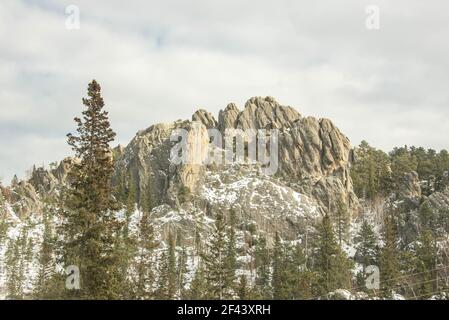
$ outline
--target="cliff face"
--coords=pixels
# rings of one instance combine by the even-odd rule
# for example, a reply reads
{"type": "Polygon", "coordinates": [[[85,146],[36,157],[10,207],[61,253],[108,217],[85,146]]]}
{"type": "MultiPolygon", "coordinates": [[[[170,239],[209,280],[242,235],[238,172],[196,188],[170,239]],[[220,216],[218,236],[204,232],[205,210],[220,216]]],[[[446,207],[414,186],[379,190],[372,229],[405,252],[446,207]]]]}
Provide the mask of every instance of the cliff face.
{"type": "Polygon", "coordinates": [[[125,150],[123,155],[132,172],[137,175],[140,189],[149,179],[153,179],[157,190],[156,196],[163,201],[168,198],[167,191],[172,187],[169,183],[179,181],[191,191],[198,189],[202,183],[202,176],[206,167],[188,165],[174,166],[167,162],[171,147],[170,134],[174,129],[183,128],[189,132],[189,139],[192,143],[191,149],[198,148],[205,151],[208,147],[209,141],[206,129],[218,129],[224,137],[226,131],[238,129],[244,130],[253,129],[279,129],[279,167],[275,176],[299,191],[309,195],[316,199],[324,211],[333,206],[340,196],[351,208],[357,208],[357,198],[353,192],[349,171],[351,156],[351,147],[349,141],[330,120],[310,117],[303,117],[291,107],[279,105],[272,97],[252,98],[247,102],[242,112],[233,103],[220,112],[218,122],[211,114],[204,110],[195,111],[191,121],[177,122],[167,125],[156,125],[138,133],[125,150]],[[193,124],[200,122],[199,128],[193,124]],[[194,146],[193,141],[197,142],[194,146]]]}
{"type": "MultiPolygon", "coordinates": [[[[282,106],[270,97],[262,98],[256,97],[249,100],[241,112],[235,104],[231,104],[219,112],[218,122],[208,111],[199,110],[193,114],[192,121],[178,121],[168,124],[156,124],[143,131],[139,131],[127,147],[116,149],[117,163],[117,176],[131,176],[140,200],[149,195],[155,207],[162,206],[154,210],[160,218],[169,212],[175,212],[181,216],[190,218],[188,213],[201,212],[212,217],[217,212],[228,212],[232,209],[238,212],[239,216],[253,222],[265,232],[272,233],[281,228],[284,234],[294,237],[304,230],[308,218],[314,219],[328,211],[332,213],[338,200],[347,204],[350,214],[357,213],[358,201],[353,191],[349,173],[351,161],[351,147],[349,141],[330,120],[310,117],[303,117],[294,109],[288,106],[282,106]],[[207,164],[203,162],[213,150],[223,158],[226,154],[223,144],[221,149],[213,146],[209,133],[210,129],[217,129],[224,138],[226,133],[239,131],[245,139],[249,139],[247,132],[251,129],[267,129],[266,134],[271,135],[270,129],[278,129],[278,168],[274,175],[265,175],[261,169],[262,163],[251,163],[207,164]],[[181,128],[187,133],[187,145],[190,157],[196,157],[187,163],[177,164],[170,161],[170,152],[177,141],[170,141],[170,135],[181,128]],[[179,214],[187,211],[187,215],[179,214]]],[[[180,223],[185,227],[190,224],[180,223]]]]}
{"type": "MultiPolygon", "coordinates": [[[[190,216],[200,213],[212,218],[216,212],[229,212],[232,208],[246,224],[254,224],[261,230],[271,234],[280,230],[287,236],[293,238],[304,232],[309,220],[318,218],[326,212],[332,213],[338,201],[346,202],[350,214],[357,213],[358,201],[353,191],[349,173],[351,162],[351,147],[349,141],[330,120],[302,116],[292,107],[281,105],[270,97],[254,97],[249,100],[242,111],[233,103],[220,111],[217,120],[207,110],[199,110],[193,114],[192,120],[178,121],[167,124],[156,124],[138,133],[126,147],[114,148],[116,167],[115,182],[119,183],[120,177],[125,177],[125,185],[135,184],[138,202],[142,203],[144,197],[151,198],[155,218],[174,213],[184,217],[190,223],[175,222],[187,229],[194,228],[195,223],[190,216]],[[210,134],[212,128],[223,137],[228,133],[240,132],[245,140],[249,139],[248,132],[263,128],[268,141],[272,133],[271,129],[277,129],[278,155],[278,166],[273,175],[264,174],[263,164],[257,162],[237,163],[206,164],[205,160],[212,151],[217,152],[222,158],[226,153],[223,147],[212,146],[210,134]],[[187,163],[178,164],[170,160],[170,153],[177,141],[171,141],[170,137],[176,130],[186,130],[186,148],[190,151],[187,163]]],[[[32,212],[41,212],[44,195],[57,193],[59,188],[64,182],[72,161],[69,157],[51,170],[34,169],[28,181],[23,181],[11,188],[12,192],[9,202],[17,214],[22,218],[26,217],[32,212]]]]}

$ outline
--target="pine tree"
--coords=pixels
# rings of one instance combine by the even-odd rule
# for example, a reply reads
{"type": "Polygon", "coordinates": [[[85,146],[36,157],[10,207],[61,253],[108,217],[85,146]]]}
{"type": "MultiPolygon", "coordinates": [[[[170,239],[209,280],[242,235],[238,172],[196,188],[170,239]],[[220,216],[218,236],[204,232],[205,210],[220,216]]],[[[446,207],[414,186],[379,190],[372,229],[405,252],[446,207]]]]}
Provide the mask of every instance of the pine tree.
{"type": "Polygon", "coordinates": [[[43,214],[43,224],[44,228],[43,233],[43,239],[39,256],[39,268],[34,290],[34,297],[38,299],[46,299],[55,298],[57,295],[58,286],[55,278],[57,278],[56,271],[55,248],[55,238],[52,221],[50,215],[50,208],[47,206],[43,214]]]}
{"type": "Polygon", "coordinates": [[[138,246],[137,273],[136,298],[139,299],[149,299],[151,296],[151,291],[155,278],[152,263],[154,254],[154,250],[158,245],[154,238],[154,229],[150,221],[149,213],[143,213],[142,217],[139,224],[139,241],[138,246]]]}
{"type": "Polygon", "coordinates": [[[176,257],[176,243],[174,239],[172,234],[170,234],[169,236],[168,261],[168,288],[167,295],[169,299],[173,299],[175,297],[177,290],[177,286],[176,257]]]}
{"type": "Polygon", "coordinates": [[[304,249],[300,243],[298,242],[295,246],[288,248],[287,259],[288,273],[287,277],[290,283],[290,295],[292,299],[309,299],[313,297],[313,289],[315,282],[315,274],[310,270],[306,264],[305,254],[304,249]]]}
{"type": "Polygon", "coordinates": [[[226,287],[230,288],[234,287],[235,274],[237,267],[237,260],[236,256],[237,252],[236,245],[236,236],[235,232],[236,218],[236,213],[232,208],[230,211],[229,223],[227,235],[227,246],[226,265],[225,267],[229,275],[226,278],[226,287]]]}
{"type": "Polygon", "coordinates": [[[185,288],[187,283],[186,277],[186,273],[188,272],[187,260],[188,258],[186,248],[183,244],[182,232],[178,232],[178,238],[176,242],[178,247],[181,246],[182,248],[180,252],[178,252],[177,262],[176,267],[176,280],[177,294],[176,294],[178,298],[182,299],[186,296],[186,292],[185,288]]]}
{"type": "Polygon", "coordinates": [[[161,255],[160,262],[159,274],[158,287],[156,295],[157,299],[174,299],[175,297],[177,286],[176,260],[175,241],[171,232],[168,240],[168,247],[166,251],[161,255]]]}
{"type": "Polygon", "coordinates": [[[2,246],[3,242],[7,237],[7,232],[9,228],[9,224],[6,218],[6,212],[5,203],[6,201],[3,195],[3,189],[0,182],[0,249],[2,246]]]}
{"type": "Polygon", "coordinates": [[[382,292],[384,296],[389,297],[394,289],[397,285],[397,280],[399,273],[399,263],[398,259],[399,255],[399,251],[397,247],[397,226],[392,212],[388,212],[384,220],[383,240],[384,244],[380,252],[379,262],[380,276],[380,283],[382,292]]]}
{"type": "Polygon", "coordinates": [[[315,281],[313,272],[309,270],[306,265],[304,250],[299,242],[294,245],[291,243],[284,242],[283,244],[278,234],[275,239],[272,264],[273,274],[272,280],[273,296],[274,299],[310,299],[313,295],[312,289],[315,281]]]}
{"type": "Polygon", "coordinates": [[[88,299],[114,299],[122,297],[122,288],[123,276],[121,272],[120,241],[120,232],[122,225],[115,214],[119,207],[117,202],[113,197],[111,180],[114,169],[111,150],[109,144],[114,140],[115,134],[110,125],[107,112],[103,110],[104,102],[101,96],[101,86],[94,80],[88,85],[88,98],[83,99],[83,103],[86,108],[82,113],[82,119],[74,118],[77,125],[77,135],[68,134],[68,142],[75,153],[77,159],[70,171],[68,177],[69,187],[65,194],[66,206],[62,212],[62,223],[61,232],[64,236],[63,251],[63,262],[65,266],[76,265],[80,269],[81,289],[77,291],[73,290],[67,293],[69,296],[88,299]]]}
{"type": "Polygon", "coordinates": [[[284,248],[280,237],[278,233],[276,233],[274,247],[273,251],[272,266],[272,278],[273,298],[276,300],[282,299],[286,299],[286,285],[284,257],[284,248]]]}
{"type": "Polygon", "coordinates": [[[129,223],[130,225],[129,217],[126,218],[120,239],[117,245],[116,254],[119,260],[118,267],[122,276],[121,282],[122,294],[121,298],[126,299],[130,299],[135,297],[135,291],[134,282],[132,276],[133,259],[136,255],[138,251],[138,240],[136,236],[130,232],[129,223]]]}
{"type": "Polygon", "coordinates": [[[343,241],[346,237],[348,231],[349,223],[349,214],[347,206],[343,199],[338,198],[337,202],[336,207],[335,217],[337,229],[337,234],[340,247],[341,246],[343,241]]]}
{"type": "Polygon", "coordinates": [[[120,240],[118,253],[120,260],[120,271],[123,276],[122,282],[123,292],[123,298],[131,298],[137,294],[134,289],[132,278],[128,275],[133,257],[136,255],[137,251],[138,239],[131,232],[130,227],[132,215],[135,213],[136,207],[136,197],[135,182],[131,173],[128,178],[129,184],[126,197],[125,217],[120,240]]]}
{"type": "Polygon", "coordinates": [[[10,239],[8,243],[7,248],[5,255],[6,265],[6,281],[7,297],[10,299],[21,299],[23,296],[23,273],[21,269],[21,260],[22,258],[20,252],[19,239],[10,239]]]}
{"type": "Polygon", "coordinates": [[[155,294],[155,298],[159,300],[165,300],[170,298],[168,293],[169,289],[168,290],[169,284],[169,275],[168,256],[167,251],[163,251],[159,258],[158,259],[159,263],[158,268],[158,275],[157,286],[155,294]]]}
{"type": "Polygon", "coordinates": [[[415,288],[415,294],[424,297],[430,297],[432,293],[438,290],[437,286],[438,282],[436,280],[438,276],[437,270],[438,253],[436,239],[430,230],[425,230],[421,233],[417,242],[416,255],[416,260],[415,272],[417,275],[417,280],[414,281],[417,283],[417,288],[415,288]]]}
{"type": "Polygon", "coordinates": [[[401,148],[396,148],[390,153],[391,163],[391,174],[394,188],[397,190],[399,189],[403,179],[404,175],[412,171],[416,171],[417,169],[418,162],[415,156],[412,154],[407,146],[401,148]]]}
{"type": "Polygon", "coordinates": [[[238,291],[238,295],[240,300],[248,300],[250,297],[250,290],[247,278],[246,276],[242,274],[239,279],[238,291]]]}
{"type": "Polygon", "coordinates": [[[188,256],[185,247],[183,247],[178,255],[177,268],[176,267],[177,281],[177,291],[178,291],[177,295],[180,299],[184,299],[186,296],[186,286],[187,282],[186,275],[189,271],[187,263],[188,256]]]}
{"type": "Polygon", "coordinates": [[[207,296],[207,285],[204,273],[204,269],[203,265],[200,261],[195,272],[195,275],[191,283],[190,282],[190,287],[187,294],[187,298],[193,300],[198,300],[205,299],[207,296]]]}
{"type": "Polygon", "coordinates": [[[449,234],[449,208],[444,208],[444,207],[438,209],[438,224],[440,227],[443,233],[449,234]]]}
{"type": "Polygon", "coordinates": [[[260,236],[257,241],[255,247],[255,261],[256,269],[255,292],[259,299],[268,299],[272,298],[272,292],[270,282],[271,273],[270,272],[270,267],[271,259],[270,252],[267,246],[267,242],[265,238],[260,236]]]}
{"type": "Polygon", "coordinates": [[[357,249],[356,256],[358,261],[362,266],[363,268],[358,276],[358,282],[359,286],[364,286],[366,278],[366,268],[371,265],[378,265],[378,259],[379,252],[378,243],[376,235],[368,221],[364,218],[359,232],[355,239],[357,245],[357,249]]]}
{"type": "Polygon", "coordinates": [[[222,214],[216,216],[215,229],[212,235],[212,239],[209,241],[208,252],[202,255],[205,265],[205,276],[208,287],[208,297],[214,299],[222,299],[230,297],[232,290],[229,286],[230,280],[234,276],[235,270],[228,269],[228,258],[227,253],[228,245],[226,237],[226,226],[224,218],[222,214]]]}
{"type": "Polygon", "coordinates": [[[340,247],[336,241],[332,224],[328,215],[323,217],[323,218],[319,228],[317,248],[315,252],[315,268],[318,274],[318,292],[321,296],[339,288],[350,288],[351,277],[350,270],[352,266],[350,261],[340,247]]]}
{"type": "Polygon", "coordinates": [[[422,204],[419,208],[419,212],[420,224],[421,228],[437,233],[439,233],[438,230],[441,226],[438,223],[438,211],[433,208],[432,207],[429,201],[426,201],[422,203],[422,204]]]}
{"type": "Polygon", "coordinates": [[[361,198],[368,199],[373,199],[378,196],[387,195],[391,189],[390,159],[387,154],[370,146],[366,141],[362,141],[360,145],[355,150],[355,160],[352,168],[351,169],[351,176],[353,180],[354,190],[357,195],[361,198]]]}
{"type": "Polygon", "coordinates": [[[16,174],[15,174],[12,179],[10,185],[13,189],[15,187],[19,184],[19,180],[16,174]]]}

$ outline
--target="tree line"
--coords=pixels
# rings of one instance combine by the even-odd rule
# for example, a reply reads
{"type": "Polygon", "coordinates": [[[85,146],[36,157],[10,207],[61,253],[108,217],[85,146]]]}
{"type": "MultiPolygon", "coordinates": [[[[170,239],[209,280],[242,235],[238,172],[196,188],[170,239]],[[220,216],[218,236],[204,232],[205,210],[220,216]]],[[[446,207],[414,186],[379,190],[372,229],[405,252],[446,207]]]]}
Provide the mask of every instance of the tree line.
{"type": "Polygon", "coordinates": [[[443,190],[447,184],[447,174],[449,170],[449,155],[448,151],[444,149],[438,152],[432,149],[425,149],[421,147],[408,146],[396,147],[388,154],[383,151],[370,146],[367,141],[362,141],[359,146],[355,149],[355,160],[351,170],[351,175],[353,182],[354,190],[359,198],[372,200],[377,197],[384,197],[392,192],[397,191],[400,187],[404,174],[414,171],[418,173],[419,178],[421,182],[421,188],[424,195],[429,195],[434,192],[443,190]]]}

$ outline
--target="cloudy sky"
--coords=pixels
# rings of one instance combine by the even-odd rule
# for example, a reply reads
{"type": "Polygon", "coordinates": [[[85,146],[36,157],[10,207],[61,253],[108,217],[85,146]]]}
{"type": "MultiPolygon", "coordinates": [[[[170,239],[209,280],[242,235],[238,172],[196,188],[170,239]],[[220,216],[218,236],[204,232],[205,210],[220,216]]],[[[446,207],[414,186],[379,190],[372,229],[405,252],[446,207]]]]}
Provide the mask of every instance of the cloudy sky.
{"type": "Polygon", "coordinates": [[[306,1],[290,0],[267,1],[205,0],[122,1],[0,0],[0,175],[7,183],[14,172],[21,176],[34,164],[47,164],[71,154],[64,135],[75,128],[72,118],[81,112],[81,98],[85,95],[87,83],[94,78],[100,82],[113,126],[118,134],[118,143],[126,144],[138,131],[154,123],[187,118],[199,107],[206,108],[215,114],[230,101],[242,106],[252,96],[274,96],[280,103],[296,107],[301,114],[331,118],[355,145],[363,139],[386,151],[397,145],[420,145],[437,149],[449,148],[449,2],[445,0],[424,1],[420,0],[347,0],[343,1],[327,0],[306,1]],[[379,29],[368,29],[366,23],[373,11],[366,12],[368,4],[379,7],[379,29]],[[80,13],[80,29],[70,29],[73,10],[66,12],[68,5],[78,6],[80,13]]]}

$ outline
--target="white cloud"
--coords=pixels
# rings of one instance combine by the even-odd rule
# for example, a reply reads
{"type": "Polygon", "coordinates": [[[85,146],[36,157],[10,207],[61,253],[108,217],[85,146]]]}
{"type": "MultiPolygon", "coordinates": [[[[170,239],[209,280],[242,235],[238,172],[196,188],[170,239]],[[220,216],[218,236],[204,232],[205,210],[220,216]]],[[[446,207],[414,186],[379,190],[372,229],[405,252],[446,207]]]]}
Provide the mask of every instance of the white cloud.
{"type": "Polygon", "coordinates": [[[3,0],[0,4],[0,140],[2,144],[0,155],[0,175],[9,179],[13,173],[21,173],[34,163],[50,162],[61,158],[68,153],[64,135],[75,127],[71,119],[81,111],[81,99],[90,80],[95,77],[102,84],[104,97],[120,142],[125,144],[139,130],[153,123],[190,117],[197,107],[204,107],[215,113],[232,100],[242,107],[247,99],[258,94],[275,96],[279,102],[297,107],[302,114],[330,117],[355,144],[364,139],[387,150],[396,145],[413,144],[436,148],[447,148],[449,92],[447,88],[449,81],[449,44],[446,39],[449,29],[449,2],[438,0],[430,4],[418,0],[370,1],[349,0],[342,4],[335,1],[321,0],[311,2],[291,0],[271,1],[174,1],[150,1],[138,0],[126,5],[121,1],[31,1],[3,0]],[[81,29],[69,31],[65,27],[65,7],[70,4],[78,5],[81,13],[81,29]],[[380,7],[380,31],[368,31],[365,27],[365,7],[369,3],[380,7]]]}

